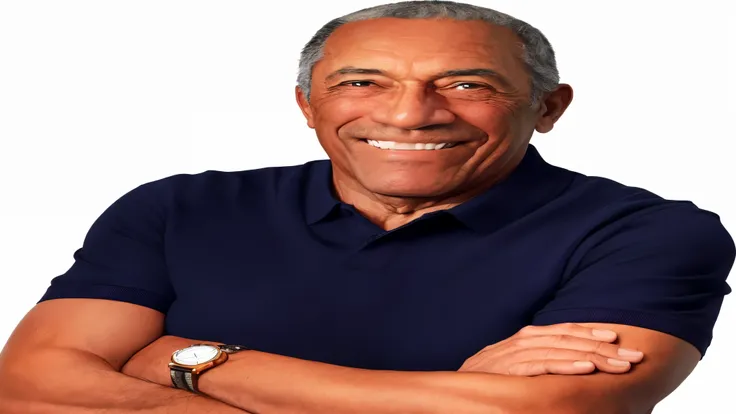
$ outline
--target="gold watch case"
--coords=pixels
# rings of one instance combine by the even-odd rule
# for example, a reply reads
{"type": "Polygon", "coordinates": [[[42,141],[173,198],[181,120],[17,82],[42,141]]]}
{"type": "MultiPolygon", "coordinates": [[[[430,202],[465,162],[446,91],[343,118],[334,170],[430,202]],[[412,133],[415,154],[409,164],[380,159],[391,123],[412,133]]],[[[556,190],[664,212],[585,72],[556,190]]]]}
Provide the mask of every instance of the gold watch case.
{"type": "Polygon", "coordinates": [[[228,361],[228,353],[219,348],[217,345],[205,344],[195,344],[189,347],[180,349],[172,353],[171,360],[169,363],[169,368],[176,367],[174,368],[185,369],[195,374],[200,374],[207,370],[228,361]],[[205,362],[192,365],[176,362],[175,358],[179,352],[198,346],[208,346],[217,349],[217,352],[214,357],[205,362]]]}

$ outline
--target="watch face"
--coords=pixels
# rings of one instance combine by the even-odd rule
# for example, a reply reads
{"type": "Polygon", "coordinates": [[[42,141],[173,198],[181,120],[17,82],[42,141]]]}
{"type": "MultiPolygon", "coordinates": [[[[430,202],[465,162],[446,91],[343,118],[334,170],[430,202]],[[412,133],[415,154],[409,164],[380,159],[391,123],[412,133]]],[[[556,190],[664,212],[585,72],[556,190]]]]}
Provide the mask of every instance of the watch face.
{"type": "Polygon", "coordinates": [[[178,351],[173,354],[172,359],[174,362],[182,365],[196,365],[208,362],[216,358],[218,354],[219,350],[217,347],[206,345],[195,345],[178,351]]]}

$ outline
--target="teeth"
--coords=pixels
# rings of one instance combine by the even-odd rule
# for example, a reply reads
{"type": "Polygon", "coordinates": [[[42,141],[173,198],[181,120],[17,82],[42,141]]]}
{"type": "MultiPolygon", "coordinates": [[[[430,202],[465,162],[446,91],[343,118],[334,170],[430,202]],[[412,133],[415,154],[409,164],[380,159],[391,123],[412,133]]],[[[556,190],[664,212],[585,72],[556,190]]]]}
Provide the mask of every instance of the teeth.
{"type": "Polygon", "coordinates": [[[383,149],[398,150],[437,150],[445,148],[451,148],[457,144],[445,143],[440,143],[436,144],[432,143],[417,143],[413,144],[409,143],[401,143],[390,141],[386,141],[366,140],[366,142],[375,147],[383,149]]]}

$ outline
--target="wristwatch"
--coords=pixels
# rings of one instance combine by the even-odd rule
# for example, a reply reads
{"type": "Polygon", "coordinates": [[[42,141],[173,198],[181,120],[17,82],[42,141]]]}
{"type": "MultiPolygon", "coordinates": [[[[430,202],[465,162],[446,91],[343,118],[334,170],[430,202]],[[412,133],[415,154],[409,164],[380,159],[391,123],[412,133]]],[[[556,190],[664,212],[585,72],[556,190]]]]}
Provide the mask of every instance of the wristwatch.
{"type": "Polygon", "coordinates": [[[214,367],[222,364],[228,360],[228,355],[234,353],[250,349],[245,347],[237,345],[222,345],[197,344],[175,351],[172,355],[169,365],[171,379],[174,388],[182,389],[195,393],[199,393],[198,388],[198,378],[205,371],[214,367]]]}

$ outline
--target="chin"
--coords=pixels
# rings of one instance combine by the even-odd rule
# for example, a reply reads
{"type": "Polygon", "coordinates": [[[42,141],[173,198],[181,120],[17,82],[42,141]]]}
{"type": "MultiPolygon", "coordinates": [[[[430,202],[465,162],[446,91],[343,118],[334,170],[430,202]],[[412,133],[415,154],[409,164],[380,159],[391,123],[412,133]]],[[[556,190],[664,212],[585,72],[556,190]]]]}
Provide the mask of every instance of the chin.
{"type": "Polygon", "coordinates": [[[398,177],[394,178],[390,177],[384,177],[383,179],[377,180],[369,180],[363,183],[364,187],[373,193],[385,196],[400,198],[430,198],[440,196],[448,191],[447,187],[443,183],[433,182],[429,180],[419,180],[415,177],[398,177]]]}

